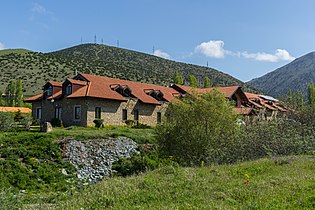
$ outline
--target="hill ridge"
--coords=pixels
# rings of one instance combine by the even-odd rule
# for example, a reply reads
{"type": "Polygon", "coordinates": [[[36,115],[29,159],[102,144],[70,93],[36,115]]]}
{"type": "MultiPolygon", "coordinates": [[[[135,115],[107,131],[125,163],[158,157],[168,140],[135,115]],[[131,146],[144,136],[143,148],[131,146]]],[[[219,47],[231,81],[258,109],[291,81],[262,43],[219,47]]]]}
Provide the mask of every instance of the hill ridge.
{"type": "Polygon", "coordinates": [[[4,91],[6,85],[12,79],[22,79],[24,84],[25,95],[31,95],[39,92],[43,84],[48,80],[63,81],[65,78],[74,76],[75,72],[80,72],[122,79],[162,85],[169,84],[174,73],[177,69],[186,79],[190,73],[197,77],[202,85],[204,76],[207,76],[211,79],[214,85],[237,85],[244,86],[246,90],[251,88],[241,81],[227,74],[215,69],[201,66],[174,61],[137,51],[109,46],[98,44],[82,44],[47,53],[34,52],[30,51],[24,52],[14,52],[7,54],[0,55],[0,90],[4,91]]]}

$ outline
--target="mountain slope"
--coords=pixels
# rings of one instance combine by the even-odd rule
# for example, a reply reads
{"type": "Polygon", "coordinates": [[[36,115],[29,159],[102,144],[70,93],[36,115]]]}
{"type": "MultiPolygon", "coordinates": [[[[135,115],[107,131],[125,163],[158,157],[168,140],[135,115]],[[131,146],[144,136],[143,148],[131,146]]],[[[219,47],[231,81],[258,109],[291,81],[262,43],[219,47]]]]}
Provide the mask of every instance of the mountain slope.
{"type": "Polygon", "coordinates": [[[50,80],[62,81],[67,77],[72,77],[76,71],[117,78],[144,82],[165,85],[169,83],[175,71],[178,70],[187,79],[189,74],[195,75],[202,85],[204,76],[208,76],[215,85],[242,85],[246,89],[250,89],[247,85],[229,75],[214,69],[200,66],[177,62],[168,60],[151,55],[125,49],[96,44],[84,44],[51,53],[41,53],[22,50],[14,50],[0,53],[0,90],[4,91],[5,87],[11,79],[22,79],[26,95],[38,93],[45,81],[50,80]]]}
{"type": "Polygon", "coordinates": [[[307,93],[307,83],[315,83],[315,52],[312,52],[296,59],[290,63],[271,72],[261,77],[254,79],[246,83],[256,88],[261,90],[266,93],[276,97],[285,97],[287,94],[289,89],[293,90],[291,91],[301,90],[305,96],[307,93]]]}

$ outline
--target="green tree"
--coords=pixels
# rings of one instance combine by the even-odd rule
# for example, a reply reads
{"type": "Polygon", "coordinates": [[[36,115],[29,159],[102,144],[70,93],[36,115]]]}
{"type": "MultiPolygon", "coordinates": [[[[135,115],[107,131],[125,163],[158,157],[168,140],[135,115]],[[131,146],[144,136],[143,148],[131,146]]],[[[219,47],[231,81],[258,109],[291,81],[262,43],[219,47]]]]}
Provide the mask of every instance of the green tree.
{"type": "Polygon", "coordinates": [[[308,86],[308,104],[313,107],[315,107],[315,85],[313,83],[309,83],[308,86]]]}
{"type": "Polygon", "coordinates": [[[176,84],[183,84],[183,79],[182,75],[179,74],[178,70],[176,70],[173,78],[173,82],[176,84]]]}
{"type": "Polygon", "coordinates": [[[184,98],[175,100],[170,103],[166,112],[165,117],[161,125],[156,128],[159,147],[165,152],[167,156],[173,156],[176,161],[184,165],[200,165],[202,161],[206,164],[227,162],[231,162],[236,159],[235,154],[240,154],[234,151],[241,148],[235,146],[238,138],[235,138],[240,130],[240,126],[237,124],[238,116],[234,111],[232,106],[225,98],[223,94],[216,90],[210,92],[202,95],[193,93],[188,95],[184,98]]]}
{"type": "Polygon", "coordinates": [[[4,106],[5,104],[3,103],[5,103],[3,99],[2,94],[3,94],[1,90],[0,92],[0,106],[4,106]]]}
{"type": "Polygon", "coordinates": [[[193,87],[197,88],[198,87],[198,83],[196,77],[193,75],[189,75],[188,81],[191,87],[193,87]]]}
{"type": "Polygon", "coordinates": [[[15,80],[11,80],[9,84],[9,89],[8,87],[9,91],[9,106],[13,107],[14,105],[15,107],[15,96],[16,88],[16,84],[15,80]]]}
{"type": "Polygon", "coordinates": [[[22,80],[19,79],[16,84],[15,100],[16,107],[17,106],[19,107],[22,106],[23,102],[23,93],[22,80]]]}
{"type": "Polygon", "coordinates": [[[204,88],[207,88],[212,86],[211,81],[207,75],[204,79],[204,88]]]}

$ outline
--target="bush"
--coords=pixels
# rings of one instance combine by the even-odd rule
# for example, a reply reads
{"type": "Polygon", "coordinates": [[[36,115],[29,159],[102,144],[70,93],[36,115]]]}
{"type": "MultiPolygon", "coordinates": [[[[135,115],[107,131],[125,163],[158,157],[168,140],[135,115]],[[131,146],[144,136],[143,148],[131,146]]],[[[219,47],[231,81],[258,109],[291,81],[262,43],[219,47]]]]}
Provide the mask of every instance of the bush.
{"type": "Polygon", "coordinates": [[[122,158],[117,161],[116,160],[113,164],[113,170],[115,171],[116,175],[123,176],[127,176],[144,172],[148,170],[152,170],[157,168],[163,165],[167,165],[174,164],[171,158],[162,158],[156,148],[154,148],[150,150],[146,150],[145,147],[140,147],[140,152],[136,154],[129,158],[122,158]]]}
{"type": "Polygon", "coordinates": [[[63,127],[62,122],[60,119],[56,118],[52,118],[51,121],[51,125],[54,127],[63,127]]]}
{"type": "Polygon", "coordinates": [[[152,128],[149,126],[138,122],[136,125],[131,126],[132,128],[139,129],[143,129],[152,128]]]}
{"type": "Polygon", "coordinates": [[[16,124],[14,120],[14,113],[4,112],[0,112],[0,131],[11,131],[16,129],[16,124]]]}
{"type": "Polygon", "coordinates": [[[96,128],[104,127],[104,120],[102,119],[96,119],[92,122],[94,123],[96,128]]]}
{"type": "Polygon", "coordinates": [[[167,156],[174,156],[175,160],[184,165],[200,165],[202,162],[206,164],[228,162],[232,162],[236,160],[235,154],[239,153],[237,146],[241,127],[237,124],[238,116],[233,110],[231,105],[219,91],[215,90],[208,93],[200,95],[196,94],[191,94],[180,100],[174,100],[169,105],[165,115],[165,119],[160,126],[156,127],[157,135],[157,139],[161,150],[165,152],[167,156]]]}
{"type": "Polygon", "coordinates": [[[130,127],[134,126],[135,124],[136,126],[136,121],[132,120],[125,120],[125,124],[130,127]]]}

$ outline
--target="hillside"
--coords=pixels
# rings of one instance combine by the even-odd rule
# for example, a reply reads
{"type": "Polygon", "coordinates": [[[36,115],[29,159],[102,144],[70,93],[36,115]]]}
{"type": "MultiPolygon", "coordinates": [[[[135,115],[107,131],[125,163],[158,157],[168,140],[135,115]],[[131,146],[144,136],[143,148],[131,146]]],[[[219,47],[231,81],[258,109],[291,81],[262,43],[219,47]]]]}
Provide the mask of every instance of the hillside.
{"type": "Polygon", "coordinates": [[[8,82],[12,79],[22,79],[24,84],[25,95],[29,95],[38,93],[45,81],[50,80],[62,81],[67,77],[72,77],[76,71],[80,72],[89,73],[100,75],[150,83],[166,85],[170,82],[176,69],[186,78],[191,74],[195,75],[201,84],[205,75],[209,77],[215,85],[243,85],[247,90],[249,86],[229,75],[214,69],[200,66],[167,60],[162,58],[147,54],[120,48],[113,47],[97,44],[84,44],[50,53],[41,53],[22,50],[0,51],[0,90],[4,90],[8,82]]]}
{"type": "Polygon", "coordinates": [[[279,98],[284,97],[287,95],[289,88],[293,91],[301,90],[305,96],[307,93],[307,83],[315,83],[315,52],[312,52],[296,59],[290,63],[271,72],[261,77],[252,80],[246,83],[256,88],[261,90],[266,93],[279,98]]]}

